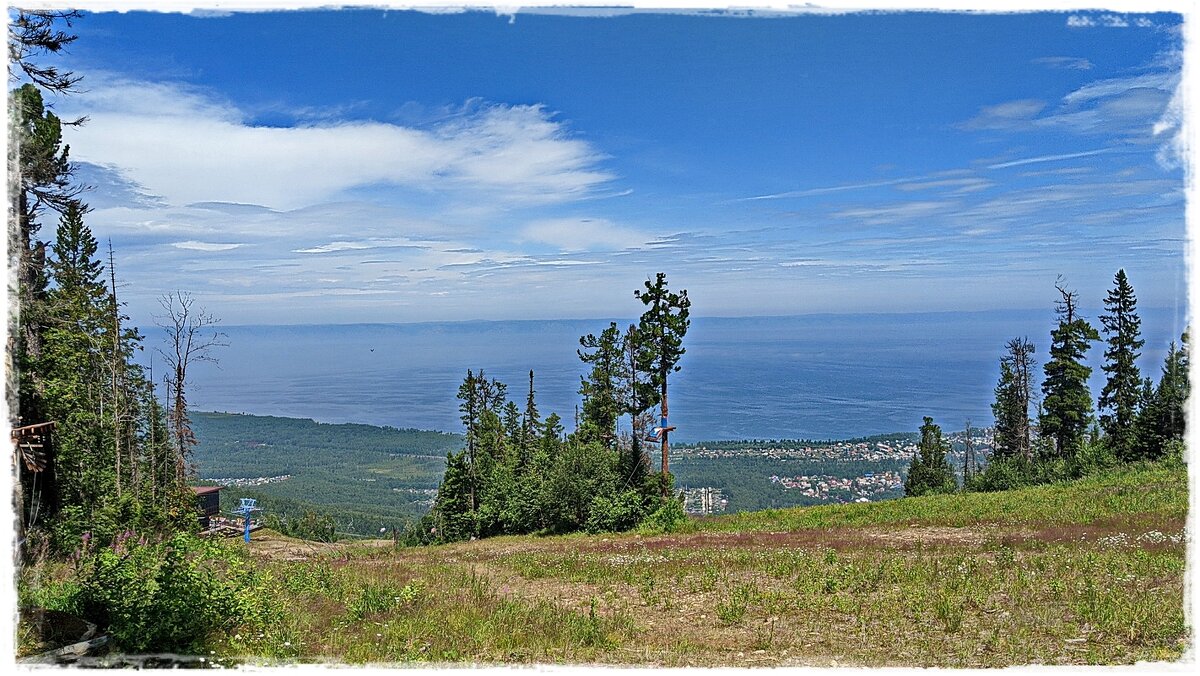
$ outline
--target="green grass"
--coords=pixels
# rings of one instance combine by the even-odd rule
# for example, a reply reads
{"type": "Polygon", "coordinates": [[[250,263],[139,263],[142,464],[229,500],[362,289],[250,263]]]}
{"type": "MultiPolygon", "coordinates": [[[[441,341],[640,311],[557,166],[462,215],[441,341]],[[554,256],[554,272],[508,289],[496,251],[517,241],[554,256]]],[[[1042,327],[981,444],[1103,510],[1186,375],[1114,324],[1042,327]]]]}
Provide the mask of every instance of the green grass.
{"type": "Polygon", "coordinates": [[[1074,482],[1004,492],[945,495],[902,499],[862,504],[832,505],[743,513],[695,521],[695,530],[703,532],[746,532],[881,526],[912,524],[958,527],[983,524],[1012,526],[1025,525],[1041,527],[1088,523],[1130,515],[1151,514],[1170,519],[1184,519],[1187,509],[1187,472],[1185,466],[1148,466],[1120,468],[1074,482]]]}
{"type": "Polygon", "coordinates": [[[501,538],[427,548],[396,549],[379,543],[351,543],[319,548],[264,532],[250,547],[259,554],[284,621],[253,634],[235,634],[214,648],[216,657],[353,663],[596,663],[677,666],[892,666],[997,667],[1026,664],[1116,664],[1180,659],[1191,634],[1184,613],[1186,469],[1145,465],[1065,484],[1004,493],[942,496],[860,505],[824,506],[697,520],[687,533],[501,538]],[[308,557],[301,561],[281,560],[281,553],[308,557]]]}

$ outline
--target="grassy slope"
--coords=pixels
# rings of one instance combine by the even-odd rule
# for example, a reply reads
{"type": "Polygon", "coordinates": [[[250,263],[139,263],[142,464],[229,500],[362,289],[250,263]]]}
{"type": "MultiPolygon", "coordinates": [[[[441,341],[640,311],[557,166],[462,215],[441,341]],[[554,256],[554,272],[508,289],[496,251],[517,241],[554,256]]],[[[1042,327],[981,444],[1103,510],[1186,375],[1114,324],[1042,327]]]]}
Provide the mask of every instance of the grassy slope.
{"type": "Polygon", "coordinates": [[[544,538],[514,537],[420,549],[357,545],[323,550],[268,534],[254,544],[274,574],[289,620],[270,634],[229,645],[230,652],[354,662],[441,661],[615,663],[682,665],[852,665],[991,666],[1032,663],[1117,663],[1179,659],[1190,635],[1183,616],[1184,521],[1188,504],[1185,468],[1147,467],[1069,483],[1001,494],[953,496],[742,514],[693,522],[688,533],[652,536],[633,534],[544,538]]]}

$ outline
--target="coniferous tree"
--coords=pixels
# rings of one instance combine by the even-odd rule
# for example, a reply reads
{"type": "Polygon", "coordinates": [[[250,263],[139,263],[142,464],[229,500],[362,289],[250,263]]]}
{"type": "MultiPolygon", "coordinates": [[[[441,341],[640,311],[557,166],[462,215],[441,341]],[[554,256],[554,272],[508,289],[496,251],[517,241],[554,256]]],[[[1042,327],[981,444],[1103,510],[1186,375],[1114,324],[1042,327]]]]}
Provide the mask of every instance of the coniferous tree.
{"type": "Polygon", "coordinates": [[[995,421],[994,444],[994,458],[1016,457],[1027,461],[1031,459],[1032,444],[1030,418],[1030,406],[1032,394],[1031,372],[1035,364],[1032,358],[1035,346],[1026,338],[1015,338],[1006,343],[1006,353],[1000,360],[1001,375],[995,390],[995,401],[992,406],[995,421]]]}
{"type": "Polygon", "coordinates": [[[522,418],[521,413],[515,402],[509,401],[505,403],[503,410],[503,426],[508,439],[509,444],[514,448],[518,448],[522,438],[522,418]]]}
{"type": "Polygon", "coordinates": [[[450,541],[466,539],[475,534],[474,511],[470,503],[470,479],[466,464],[466,452],[461,450],[458,454],[448,452],[446,468],[442,482],[439,486],[433,509],[434,518],[435,540],[450,541]]]}
{"type": "Polygon", "coordinates": [[[531,368],[529,375],[529,387],[522,422],[522,432],[521,449],[523,462],[528,462],[533,450],[540,424],[539,414],[535,399],[534,378],[534,372],[531,368]]]}
{"type": "Polygon", "coordinates": [[[1145,342],[1140,336],[1140,320],[1136,311],[1136,297],[1123,269],[1117,272],[1114,281],[1114,288],[1110,290],[1104,302],[1107,313],[1099,317],[1108,340],[1103,368],[1108,378],[1099,396],[1098,407],[1101,411],[1100,424],[1106,436],[1106,442],[1117,458],[1127,462],[1137,456],[1135,425],[1141,390],[1141,376],[1136,363],[1145,342]]]}
{"type": "Polygon", "coordinates": [[[45,305],[49,281],[46,269],[47,243],[36,238],[40,230],[39,216],[48,208],[63,214],[70,208],[83,209],[77,198],[80,189],[71,185],[72,166],[68,158],[69,148],[62,143],[62,121],[52,112],[45,109],[40,89],[28,83],[12,92],[10,103],[9,148],[15,150],[15,171],[9,175],[9,196],[16,220],[9,228],[9,268],[16,271],[15,313],[10,315],[8,351],[13,356],[17,381],[10,384],[8,397],[11,409],[21,424],[32,424],[48,420],[38,398],[43,386],[39,369],[47,312],[45,305]]]}
{"type": "MultiPolygon", "coordinates": [[[[644,284],[645,289],[633,293],[647,308],[640,319],[637,331],[637,370],[648,375],[648,382],[657,394],[661,410],[661,418],[669,420],[668,399],[668,375],[681,369],[678,363],[684,353],[683,340],[690,325],[689,313],[691,304],[685,289],[676,294],[669,290],[665,273],[659,272],[653,281],[647,280],[644,284]]],[[[665,499],[669,480],[669,430],[661,430],[661,494],[665,499]]]]}
{"type": "Polygon", "coordinates": [[[21,10],[9,25],[10,80],[17,71],[33,82],[15,89],[10,97],[10,268],[16,271],[15,313],[10,316],[9,352],[17,375],[9,383],[8,398],[18,424],[54,421],[45,471],[21,471],[17,491],[23,514],[37,512],[47,517],[44,524],[21,523],[21,554],[29,554],[31,538],[69,552],[76,547],[80,533],[90,531],[97,545],[127,528],[162,531],[196,527],[194,498],[174,466],[163,410],[144,371],[133,359],[144,338],[126,323],[117,294],[114,255],[110,244],[107,285],[95,238],[83,220],[88,208],[77,198],[84,188],[71,182],[72,167],[61,128],[83,121],[63,122],[44,104],[40,87],[60,93],[68,93],[79,80],[74,74],[35,63],[36,56],[59,51],[76,38],[57,27],[81,15],[73,11],[21,10]],[[61,217],[52,243],[37,241],[41,216],[56,211],[61,217]],[[33,512],[23,509],[32,501],[39,502],[33,512]],[[37,490],[27,497],[26,485],[37,490]]]}
{"type": "Polygon", "coordinates": [[[583,363],[591,365],[591,370],[586,377],[581,377],[580,393],[583,397],[582,429],[586,430],[587,440],[596,440],[611,449],[616,448],[617,422],[625,407],[627,374],[621,335],[616,323],[612,322],[599,336],[589,334],[580,338],[581,349],[577,350],[577,354],[583,363]]]}
{"type": "Polygon", "coordinates": [[[641,491],[646,499],[659,494],[659,488],[648,481],[651,471],[649,458],[644,448],[643,439],[651,418],[647,412],[657,397],[652,384],[639,377],[637,368],[638,340],[637,326],[630,324],[622,340],[625,352],[626,371],[628,378],[623,414],[630,415],[631,431],[627,442],[621,445],[618,466],[618,475],[623,478],[623,486],[641,491]]]}
{"type": "Polygon", "coordinates": [[[79,37],[58,27],[63,24],[70,29],[74,20],[83,17],[78,10],[20,10],[8,26],[9,79],[16,79],[15,69],[19,71],[36,86],[61,94],[72,91],[81,78],[70,71],[61,71],[55,66],[38,63],[34,57],[61,52],[79,37]]]}
{"type": "Polygon", "coordinates": [[[89,520],[106,495],[114,489],[112,448],[105,434],[104,402],[102,396],[107,290],[102,277],[102,265],[96,257],[97,242],[83,221],[83,206],[74,204],[67,208],[59,223],[48,269],[54,285],[46,295],[42,354],[30,365],[43,376],[39,395],[48,419],[56,421],[54,477],[64,503],[75,506],[74,515],[89,520]]]}
{"type": "Polygon", "coordinates": [[[464,425],[465,450],[468,463],[473,461],[476,443],[478,418],[480,413],[480,407],[477,378],[469,368],[467,374],[458,392],[457,397],[460,401],[460,419],[464,425]]]}
{"type": "Polygon", "coordinates": [[[1051,333],[1051,344],[1048,360],[1044,367],[1045,377],[1042,387],[1043,393],[1042,410],[1039,420],[1039,435],[1049,440],[1047,451],[1051,457],[1062,459],[1074,459],[1089,425],[1093,408],[1087,382],[1092,370],[1082,363],[1092,342],[1099,340],[1099,333],[1077,313],[1077,292],[1069,291],[1058,281],[1056,287],[1062,297],[1056,306],[1059,321],[1057,326],[1051,333]]]}
{"type": "Polygon", "coordinates": [[[946,456],[950,449],[949,443],[944,439],[940,427],[933,423],[932,418],[925,416],[920,430],[921,438],[917,452],[914,456],[904,483],[905,496],[913,497],[931,494],[953,492],[956,488],[954,473],[946,456]]]}
{"type": "Polygon", "coordinates": [[[1172,340],[1163,366],[1158,386],[1152,389],[1149,378],[1145,381],[1142,399],[1142,407],[1136,425],[1136,452],[1131,459],[1158,459],[1164,456],[1170,444],[1183,442],[1186,431],[1186,402],[1190,395],[1188,333],[1184,332],[1179,348],[1172,340]]]}

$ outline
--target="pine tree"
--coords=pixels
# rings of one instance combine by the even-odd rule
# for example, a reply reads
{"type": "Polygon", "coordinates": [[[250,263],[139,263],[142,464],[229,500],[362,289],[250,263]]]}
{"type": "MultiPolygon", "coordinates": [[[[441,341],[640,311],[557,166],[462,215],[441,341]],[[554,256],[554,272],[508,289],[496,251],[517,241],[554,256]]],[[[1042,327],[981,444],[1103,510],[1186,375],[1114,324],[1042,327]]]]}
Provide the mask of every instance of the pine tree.
{"type": "Polygon", "coordinates": [[[16,313],[10,316],[8,351],[13,357],[17,374],[16,391],[8,391],[10,407],[20,423],[31,424],[50,420],[39,397],[43,388],[42,375],[38,369],[47,318],[46,299],[49,282],[46,269],[47,243],[35,238],[40,230],[39,217],[47,207],[63,215],[69,209],[83,210],[76,198],[81,188],[71,185],[72,166],[68,158],[69,148],[62,143],[62,121],[46,108],[40,90],[30,83],[12,91],[10,101],[9,148],[15,151],[16,161],[9,179],[9,197],[15,211],[15,226],[9,230],[9,268],[16,271],[16,313]]]}
{"type": "Polygon", "coordinates": [[[1050,440],[1048,451],[1054,458],[1073,459],[1078,450],[1089,425],[1093,408],[1087,382],[1092,370],[1082,363],[1092,342],[1099,340],[1099,333],[1077,313],[1077,293],[1066,290],[1059,281],[1055,286],[1062,298],[1056,306],[1059,322],[1051,334],[1050,358],[1044,367],[1042,412],[1039,421],[1039,431],[1041,436],[1050,440]]]}
{"type": "MultiPolygon", "coordinates": [[[[668,420],[668,374],[681,370],[678,362],[684,353],[683,340],[690,325],[689,313],[691,304],[685,289],[676,294],[669,290],[665,273],[659,272],[653,282],[647,280],[644,284],[645,290],[633,293],[647,308],[641,316],[637,331],[637,371],[648,374],[649,385],[657,392],[663,420],[668,420]]],[[[665,499],[669,478],[669,429],[661,431],[661,494],[665,499]]]]}
{"type": "Polygon", "coordinates": [[[1110,290],[1104,301],[1107,313],[1100,318],[1107,340],[1103,370],[1109,377],[1099,396],[1098,407],[1101,411],[1100,424],[1106,436],[1106,443],[1119,460],[1128,461],[1137,456],[1135,425],[1141,390],[1141,376],[1136,363],[1145,341],[1140,338],[1140,319],[1136,312],[1136,297],[1123,269],[1117,272],[1114,281],[1114,288],[1110,290]]]}
{"type": "Polygon", "coordinates": [[[955,492],[956,486],[953,471],[946,456],[950,449],[949,443],[944,439],[940,427],[933,423],[932,418],[926,416],[920,429],[921,437],[917,453],[913,457],[904,485],[906,498],[931,494],[955,492]]]}
{"type": "Polygon", "coordinates": [[[1035,364],[1031,356],[1034,352],[1034,345],[1026,338],[1014,338],[1006,344],[1006,353],[1000,360],[1001,375],[995,390],[996,399],[992,406],[995,419],[994,450],[993,456],[997,458],[1018,457],[1027,461],[1031,459],[1030,405],[1032,393],[1031,373],[1035,364]]]}

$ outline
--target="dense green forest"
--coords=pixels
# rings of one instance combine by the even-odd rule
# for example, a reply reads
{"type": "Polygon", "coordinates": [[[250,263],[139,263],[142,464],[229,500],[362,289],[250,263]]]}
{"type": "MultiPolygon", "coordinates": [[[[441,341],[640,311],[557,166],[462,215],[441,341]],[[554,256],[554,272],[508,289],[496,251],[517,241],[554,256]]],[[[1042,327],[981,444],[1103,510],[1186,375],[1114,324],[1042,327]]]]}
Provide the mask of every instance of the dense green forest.
{"type": "Polygon", "coordinates": [[[461,435],[358,424],[326,424],[304,419],[236,414],[195,412],[191,415],[198,442],[193,457],[200,480],[254,479],[291,475],[286,480],[258,485],[230,486],[222,491],[222,506],[236,505],[239,497],[256,497],[269,514],[286,519],[301,518],[310,511],[334,520],[338,531],[363,535],[378,534],[380,529],[402,528],[425,515],[444,471],[446,454],[462,445],[461,435]]]}
{"type": "Polygon", "coordinates": [[[289,473],[304,469],[328,466],[330,462],[370,465],[382,458],[405,456],[415,459],[444,459],[446,452],[461,446],[462,436],[455,434],[359,424],[339,424],[319,423],[309,419],[208,412],[192,412],[193,429],[199,441],[193,456],[202,477],[253,477],[289,473]]]}
{"type": "Polygon", "coordinates": [[[466,448],[447,457],[446,470],[431,514],[409,533],[411,541],[426,542],[534,532],[621,531],[646,523],[670,525],[684,520],[682,502],[673,493],[669,470],[668,377],[679,370],[678,361],[684,353],[683,340],[690,324],[688,291],[671,292],[665,274],[660,272],[633,295],[646,306],[638,323],[623,331],[613,322],[599,334],[581,336],[577,353],[586,368],[578,390],[583,399],[575,430],[567,435],[556,412],[542,419],[536,402],[535,375],[531,369],[523,406],[508,398],[508,385],[469,370],[458,394],[466,448]],[[661,472],[651,472],[649,454],[643,448],[647,442],[661,445],[661,472]],[[633,434],[620,436],[617,424],[622,415],[630,418],[633,434]],[[650,409],[659,406],[658,426],[650,409]]]}
{"type": "Polygon", "coordinates": [[[67,49],[77,39],[68,30],[81,16],[77,11],[37,10],[9,15],[9,81],[18,84],[9,97],[10,199],[9,253],[17,289],[9,316],[7,349],[11,365],[6,395],[20,457],[15,499],[19,552],[24,561],[73,551],[83,539],[104,544],[128,529],[165,532],[195,528],[195,500],[188,487],[190,454],[195,443],[187,408],[188,370],[223,343],[212,318],[186,292],[170,291],[160,297],[160,325],[168,336],[167,345],[145,346],[139,329],[131,325],[117,291],[121,286],[111,241],[105,253],[88,225],[89,206],[82,198],[87,187],[77,182],[63,129],[83,120],[61,120],[50,103],[55,98],[79,92],[81,77],[43,61],[67,49]],[[138,356],[151,346],[164,366],[166,396],[161,401],[154,389],[159,384],[138,356]]]}

